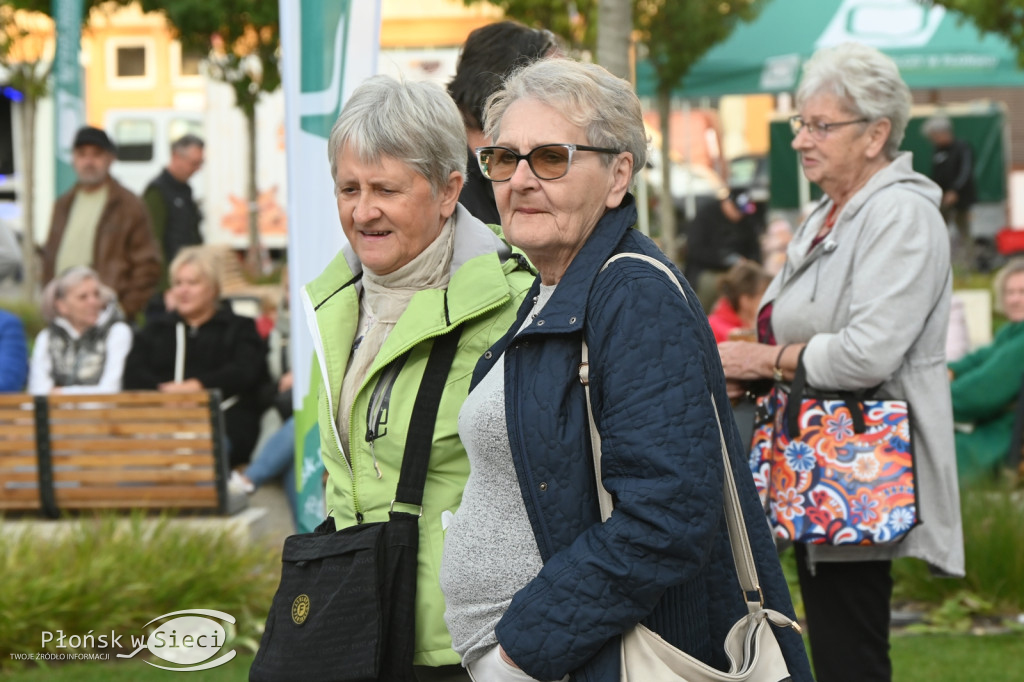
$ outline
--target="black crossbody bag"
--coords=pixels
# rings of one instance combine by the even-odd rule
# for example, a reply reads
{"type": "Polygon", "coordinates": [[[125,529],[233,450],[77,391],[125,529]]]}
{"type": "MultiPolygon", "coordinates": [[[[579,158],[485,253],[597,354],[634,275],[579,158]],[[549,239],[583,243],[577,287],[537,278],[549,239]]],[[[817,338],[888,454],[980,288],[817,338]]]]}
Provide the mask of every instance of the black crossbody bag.
{"type": "Polygon", "coordinates": [[[418,540],[418,525],[434,430],[441,397],[457,348],[461,326],[435,340],[414,403],[396,494],[387,522],[366,523],[336,531],[333,517],[328,517],[314,532],[287,537],[283,549],[281,582],[274,597],[259,648],[249,673],[250,682],[273,682],[305,679],[347,682],[416,682],[413,667],[418,540]],[[420,508],[419,515],[395,510],[395,503],[420,508]]]}

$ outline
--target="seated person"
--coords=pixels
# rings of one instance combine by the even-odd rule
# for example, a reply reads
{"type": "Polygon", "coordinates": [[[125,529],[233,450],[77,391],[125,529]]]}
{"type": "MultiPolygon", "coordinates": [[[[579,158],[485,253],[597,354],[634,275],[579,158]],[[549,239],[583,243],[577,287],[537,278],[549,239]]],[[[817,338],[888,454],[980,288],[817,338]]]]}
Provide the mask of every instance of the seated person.
{"type": "Polygon", "coordinates": [[[44,315],[50,323],[36,337],[31,360],[28,390],[31,394],[64,393],[73,394],[114,393],[121,391],[124,365],[132,343],[132,330],[124,321],[117,303],[115,292],[100,282],[98,273],[86,266],[73,266],[49,283],[44,291],[44,315]]]}
{"type": "Polygon", "coordinates": [[[761,298],[771,279],[757,263],[744,260],[731,267],[719,280],[718,288],[721,295],[708,317],[716,342],[736,340],[733,334],[748,331],[752,334],[751,341],[756,339],[755,327],[757,313],[761,298]]]}
{"type": "Polygon", "coordinates": [[[24,387],[28,370],[27,348],[23,324],[18,316],[4,310],[0,310],[0,392],[9,393],[20,392],[24,387]]]}
{"type": "Polygon", "coordinates": [[[1014,420],[1014,405],[1019,396],[1024,375],[1024,258],[1012,259],[995,278],[996,308],[1004,313],[1008,321],[997,333],[992,343],[949,365],[954,420],[957,424],[955,435],[957,464],[961,485],[994,473],[1007,458],[1014,420]]]}
{"type": "Polygon", "coordinates": [[[700,207],[687,229],[687,249],[685,269],[685,277],[695,289],[705,311],[709,311],[717,296],[717,278],[742,259],[758,261],[762,258],[756,207],[747,194],[738,190],[731,193],[726,187],[719,191],[718,200],[700,207]]]}
{"type": "Polygon", "coordinates": [[[252,319],[237,315],[219,301],[219,275],[216,257],[207,247],[193,246],[181,249],[170,265],[171,295],[174,310],[150,320],[137,335],[126,363],[124,385],[126,389],[155,389],[163,392],[180,393],[220,389],[232,469],[246,464],[258,438],[262,410],[258,389],[267,379],[266,350],[252,319]]]}
{"type": "Polygon", "coordinates": [[[287,497],[294,521],[297,521],[297,495],[295,479],[295,427],[291,404],[293,379],[289,358],[290,320],[286,270],[282,274],[283,296],[274,316],[275,324],[269,335],[268,364],[271,376],[277,378],[274,395],[271,399],[283,423],[263,444],[247,468],[233,471],[229,483],[229,487],[250,494],[267,482],[279,479],[287,497]]]}

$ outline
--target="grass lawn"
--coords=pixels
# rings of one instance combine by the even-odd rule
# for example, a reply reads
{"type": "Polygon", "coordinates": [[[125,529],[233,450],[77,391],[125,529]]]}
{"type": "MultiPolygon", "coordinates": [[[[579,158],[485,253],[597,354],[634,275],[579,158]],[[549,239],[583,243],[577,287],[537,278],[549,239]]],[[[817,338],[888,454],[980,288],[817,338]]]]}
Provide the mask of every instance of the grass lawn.
{"type": "MultiPolygon", "coordinates": [[[[178,677],[167,671],[149,666],[140,660],[133,659],[110,663],[95,661],[89,661],[63,665],[56,665],[45,668],[25,668],[16,672],[0,673],[0,679],[4,682],[171,682],[178,677]]],[[[219,667],[203,671],[189,672],[180,679],[189,682],[246,682],[254,654],[239,653],[235,658],[219,667]]],[[[166,664],[157,659],[157,663],[166,664]]]]}
{"type": "MultiPolygon", "coordinates": [[[[992,636],[942,635],[898,636],[891,639],[895,682],[1020,682],[1023,678],[1024,634],[992,636]]],[[[28,669],[0,676],[5,682],[168,682],[168,673],[133,660],[115,663],[86,662],[40,669],[28,669]]],[[[235,659],[218,668],[190,673],[186,679],[190,682],[242,682],[246,680],[253,655],[240,653],[235,659]]]]}
{"type": "Polygon", "coordinates": [[[894,671],[894,682],[1018,682],[1024,678],[1024,635],[1018,634],[992,636],[942,635],[898,636],[891,639],[894,671]]]}

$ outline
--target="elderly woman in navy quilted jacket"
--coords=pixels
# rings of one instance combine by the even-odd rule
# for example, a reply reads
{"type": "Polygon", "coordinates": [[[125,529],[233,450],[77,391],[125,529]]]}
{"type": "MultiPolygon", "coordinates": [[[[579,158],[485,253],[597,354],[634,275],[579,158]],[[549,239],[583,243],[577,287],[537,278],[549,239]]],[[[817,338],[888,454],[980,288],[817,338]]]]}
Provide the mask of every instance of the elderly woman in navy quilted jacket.
{"type": "MultiPolygon", "coordinates": [[[[727,631],[746,611],[730,551],[723,504],[723,459],[711,394],[716,398],[767,607],[792,615],[791,603],[732,418],[715,341],[698,301],[677,270],[672,270],[687,296],[657,268],[631,257],[601,268],[611,256],[626,251],[669,262],[651,241],[633,229],[637,213],[628,183],[645,162],[646,144],[640,105],[629,85],[598,66],[548,59],[513,73],[487,106],[486,133],[496,146],[476,149],[483,175],[491,179],[507,239],[524,250],[541,273],[510,331],[479,362],[458,424],[472,467],[460,507],[448,523],[441,577],[454,647],[475,680],[619,680],[620,635],[642,621],[680,649],[717,668],[729,669],[722,645],[727,631]],[[590,447],[586,397],[578,376],[583,338],[590,348],[590,382],[595,420],[602,438],[602,481],[616,502],[610,519],[601,523],[590,447]]],[[[812,680],[800,635],[790,628],[775,630],[794,680],[812,680]]]]}

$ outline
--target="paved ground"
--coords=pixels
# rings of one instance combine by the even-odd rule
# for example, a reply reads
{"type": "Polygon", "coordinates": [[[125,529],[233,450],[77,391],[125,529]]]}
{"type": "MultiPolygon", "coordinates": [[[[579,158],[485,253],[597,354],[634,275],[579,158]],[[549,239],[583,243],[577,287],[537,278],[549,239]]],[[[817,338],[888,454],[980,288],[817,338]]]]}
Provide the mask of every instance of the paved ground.
{"type": "Polygon", "coordinates": [[[248,497],[249,508],[261,510],[265,513],[258,523],[254,524],[253,536],[265,541],[273,546],[281,547],[286,537],[295,533],[293,518],[284,492],[281,486],[275,482],[263,486],[254,493],[248,497]]]}

